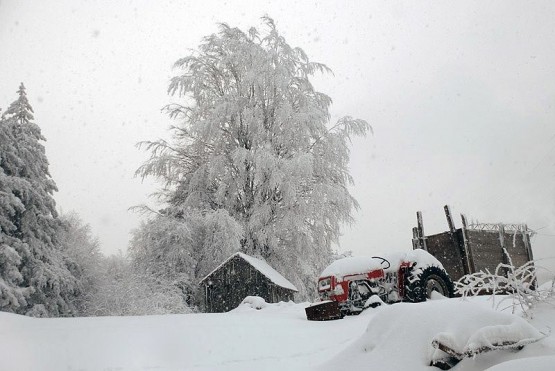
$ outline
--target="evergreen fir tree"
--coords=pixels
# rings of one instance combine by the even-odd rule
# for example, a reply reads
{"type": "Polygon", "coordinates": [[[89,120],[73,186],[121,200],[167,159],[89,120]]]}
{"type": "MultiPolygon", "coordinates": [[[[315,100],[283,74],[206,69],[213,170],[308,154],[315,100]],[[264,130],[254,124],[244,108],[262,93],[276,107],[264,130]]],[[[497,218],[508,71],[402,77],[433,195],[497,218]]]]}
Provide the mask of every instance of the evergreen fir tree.
{"type": "Polygon", "coordinates": [[[14,312],[19,308],[24,308],[28,305],[26,299],[29,295],[30,289],[19,286],[23,283],[23,277],[19,270],[22,260],[22,256],[28,256],[27,246],[19,239],[15,237],[17,227],[15,222],[24,211],[24,206],[20,199],[16,196],[18,188],[25,184],[26,180],[13,176],[13,161],[8,161],[16,158],[14,145],[15,141],[12,131],[6,120],[0,116],[0,310],[14,312]]]}
{"type": "Polygon", "coordinates": [[[58,239],[61,223],[56,212],[53,193],[58,190],[49,173],[45,149],[41,142],[45,140],[39,127],[33,122],[33,111],[26,96],[25,86],[21,84],[18,92],[19,98],[11,104],[2,116],[2,137],[0,137],[2,152],[0,167],[2,176],[2,216],[0,220],[2,224],[2,255],[9,256],[10,268],[2,277],[4,285],[14,288],[10,291],[18,299],[16,304],[12,297],[2,296],[3,309],[19,313],[38,316],[48,316],[69,315],[74,311],[70,302],[78,287],[76,279],[67,268],[67,258],[62,252],[58,239]],[[4,276],[9,274],[8,281],[4,276]]]}

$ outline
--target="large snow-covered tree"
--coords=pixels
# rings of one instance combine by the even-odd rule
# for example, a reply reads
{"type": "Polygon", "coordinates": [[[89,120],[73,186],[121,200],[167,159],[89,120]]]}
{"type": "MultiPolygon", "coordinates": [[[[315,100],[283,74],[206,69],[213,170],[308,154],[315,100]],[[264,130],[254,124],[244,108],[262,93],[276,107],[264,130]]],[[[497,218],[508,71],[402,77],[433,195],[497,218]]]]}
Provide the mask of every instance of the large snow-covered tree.
{"type": "MultiPolygon", "coordinates": [[[[313,290],[316,276],[331,257],[331,245],[338,240],[341,225],[352,221],[351,213],[358,205],[346,187],[353,182],[348,170],[350,138],[355,135],[365,135],[370,128],[366,121],[345,117],[331,126],[329,110],[332,98],[315,90],[310,80],[315,73],[330,71],[325,65],[311,61],[301,48],[292,48],[279,33],[272,19],[264,17],[264,31],[252,27],[247,32],[221,24],[218,33],[205,38],[198,49],[174,64],[181,72],[170,81],[169,93],[178,98],[178,102],[167,107],[169,114],[176,119],[176,125],[172,128],[173,140],[141,143],[151,152],[151,158],[137,171],[140,176],[156,176],[165,183],[159,195],[179,221],[189,225],[191,216],[209,214],[222,210],[240,226],[241,232],[227,237],[237,239],[237,248],[246,253],[262,257],[297,285],[304,297],[313,290]]],[[[211,259],[208,265],[212,268],[220,262],[213,252],[214,244],[208,244],[213,249],[204,251],[211,259]]]]}
{"type": "Polygon", "coordinates": [[[19,269],[23,254],[27,253],[27,246],[19,239],[14,236],[17,229],[17,221],[24,210],[24,206],[20,199],[16,196],[23,185],[28,186],[26,181],[13,175],[15,173],[11,164],[16,157],[14,132],[4,117],[0,117],[0,310],[8,310],[13,311],[17,308],[27,306],[27,299],[31,290],[21,286],[23,278],[19,269]]]}
{"type": "Polygon", "coordinates": [[[25,88],[22,83],[18,91],[19,97],[3,113],[0,124],[0,247],[0,264],[2,268],[0,275],[0,309],[25,314],[40,316],[70,315],[74,312],[70,301],[77,290],[77,280],[68,269],[68,258],[61,250],[58,239],[61,224],[56,211],[53,195],[57,188],[49,173],[45,149],[41,142],[45,140],[40,129],[33,121],[33,110],[27,99],[25,88]]]}

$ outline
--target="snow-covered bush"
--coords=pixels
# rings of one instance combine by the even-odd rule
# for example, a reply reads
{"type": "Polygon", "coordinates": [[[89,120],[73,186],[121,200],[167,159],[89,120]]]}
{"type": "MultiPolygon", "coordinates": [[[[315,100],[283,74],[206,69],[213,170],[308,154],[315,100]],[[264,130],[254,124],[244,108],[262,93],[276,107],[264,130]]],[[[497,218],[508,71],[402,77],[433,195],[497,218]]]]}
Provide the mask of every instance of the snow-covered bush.
{"type": "Polygon", "coordinates": [[[477,272],[473,274],[463,276],[460,280],[455,283],[455,292],[463,297],[472,296],[476,296],[483,293],[487,293],[492,295],[492,305],[499,309],[511,309],[514,314],[518,308],[526,316],[531,316],[533,307],[539,303],[555,299],[555,276],[549,284],[538,287],[536,272],[540,269],[546,269],[537,265],[537,261],[531,261],[519,267],[514,266],[510,257],[505,249],[508,259],[508,264],[504,263],[499,264],[493,273],[488,270],[477,272]],[[499,301],[495,300],[498,295],[502,295],[499,301]]]}
{"type": "Polygon", "coordinates": [[[72,301],[77,312],[78,316],[88,315],[91,302],[94,298],[104,274],[102,267],[104,257],[100,251],[100,245],[98,239],[92,235],[90,226],[82,221],[76,212],[59,215],[62,222],[62,227],[58,236],[61,247],[68,258],[69,263],[68,267],[74,276],[78,279],[79,291],[72,301]]]}
{"type": "Polygon", "coordinates": [[[155,277],[159,280],[172,283],[182,291],[187,300],[187,305],[194,306],[198,304],[199,289],[198,282],[223,261],[236,252],[240,250],[240,240],[242,236],[242,230],[239,224],[223,209],[203,213],[197,212],[190,212],[185,215],[181,213],[160,213],[142,224],[139,228],[133,231],[129,249],[129,255],[135,272],[155,277]]]}
{"type": "Polygon", "coordinates": [[[140,227],[133,231],[128,250],[130,261],[134,272],[172,282],[187,295],[192,295],[198,282],[195,278],[195,272],[197,257],[192,247],[195,241],[200,240],[196,234],[197,218],[185,221],[172,215],[158,215],[141,223],[140,227]]]}
{"type": "Polygon", "coordinates": [[[88,308],[88,314],[95,316],[117,316],[163,314],[188,313],[192,311],[187,305],[182,291],[173,283],[143,272],[135,272],[123,254],[107,258],[104,264],[105,269],[103,278],[88,308]]]}

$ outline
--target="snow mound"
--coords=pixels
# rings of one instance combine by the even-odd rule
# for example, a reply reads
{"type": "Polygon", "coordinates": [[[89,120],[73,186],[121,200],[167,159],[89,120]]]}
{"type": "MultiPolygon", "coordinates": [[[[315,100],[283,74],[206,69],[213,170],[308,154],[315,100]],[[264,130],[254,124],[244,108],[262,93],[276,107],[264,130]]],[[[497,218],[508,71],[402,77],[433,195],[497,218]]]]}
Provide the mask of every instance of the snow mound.
{"type": "Polygon", "coordinates": [[[487,369],[487,371],[520,371],[524,370],[543,371],[552,371],[554,367],[555,361],[555,356],[544,356],[540,357],[532,357],[513,360],[501,363],[492,367],[487,369]]]}
{"type": "Polygon", "coordinates": [[[253,309],[260,310],[267,307],[268,303],[263,298],[256,296],[247,296],[241,303],[238,307],[239,308],[247,308],[253,309]]]}
{"type": "Polygon", "coordinates": [[[371,364],[377,369],[391,369],[430,370],[429,366],[432,359],[437,359],[442,355],[432,345],[433,339],[445,341],[455,350],[476,349],[481,346],[495,343],[502,339],[514,340],[539,339],[545,336],[521,318],[510,314],[500,313],[473,303],[459,300],[435,300],[430,302],[416,304],[402,303],[376,308],[377,313],[371,320],[364,334],[323,366],[325,370],[350,369],[362,369],[371,364]]]}
{"type": "MultiPolygon", "coordinates": [[[[468,337],[452,333],[440,333],[436,335],[432,341],[443,344],[460,354],[475,354],[480,353],[480,349],[488,348],[491,349],[501,349],[509,345],[527,345],[540,339],[544,336],[524,321],[516,321],[505,325],[495,325],[482,327],[468,337]]],[[[441,357],[440,351],[436,351],[437,356],[441,357]]]]}
{"type": "Polygon", "coordinates": [[[304,308],[309,304],[307,303],[296,303],[292,301],[285,302],[283,301],[276,303],[270,303],[266,302],[264,298],[256,296],[247,296],[237,307],[229,312],[227,313],[250,313],[260,311],[260,312],[271,313],[275,314],[280,315],[291,312],[300,311],[304,312],[304,308]]]}
{"type": "Polygon", "coordinates": [[[448,299],[447,297],[438,292],[434,290],[431,294],[430,300],[444,300],[448,299]]]}

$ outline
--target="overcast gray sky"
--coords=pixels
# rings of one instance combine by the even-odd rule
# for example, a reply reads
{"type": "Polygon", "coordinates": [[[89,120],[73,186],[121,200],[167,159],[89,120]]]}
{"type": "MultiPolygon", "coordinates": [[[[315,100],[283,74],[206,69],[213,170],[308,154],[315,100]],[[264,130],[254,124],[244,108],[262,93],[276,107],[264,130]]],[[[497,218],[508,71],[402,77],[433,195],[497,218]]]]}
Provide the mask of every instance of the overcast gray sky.
{"type": "Polygon", "coordinates": [[[360,204],[356,225],[345,229],[340,248],[360,254],[373,254],[392,249],[410,249],[416,210],[423,210],[426,234],[433,234],[447,229],[442,207],[448,203],[456,214],[465,213],[469,219],[487,222],[525,222],[540,233],[531,241],[537,257],[555,256],[555,2],[551,1],[235,1],[28,1],[0,0],[0,107],[4,108],[15,99],[19,82],[25,82],[36,119],[48,141],[46,147],[52,175],[60,190],[55,196],[60,209],[77,211],[101,240],[103,252],[110,254],[127,248],[130,230],[138,225],[141,216],[128,211],[129,206],[152,201],[147,198],[156,185],[132,177],[135,170],[147,157],[133,146],[139,141],[168,137],[167,127],[172,123],[159,110],[169,101],[166,90],[174,62],[199,44],[202,37],[217,31],[217,21],[244,28],[260,25],[259,17],[269,14],[290,44],[302,47],[313,60],[326,63],[336,75],[316,78],[316,87],[333,97],[332,117],[350,115],[365,119],[373,126],[375,135],[353,142],[351,168],[356,184],[351,190],[360,204]]]}

